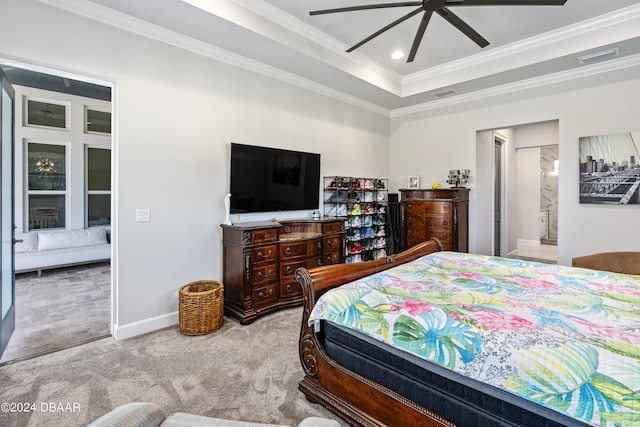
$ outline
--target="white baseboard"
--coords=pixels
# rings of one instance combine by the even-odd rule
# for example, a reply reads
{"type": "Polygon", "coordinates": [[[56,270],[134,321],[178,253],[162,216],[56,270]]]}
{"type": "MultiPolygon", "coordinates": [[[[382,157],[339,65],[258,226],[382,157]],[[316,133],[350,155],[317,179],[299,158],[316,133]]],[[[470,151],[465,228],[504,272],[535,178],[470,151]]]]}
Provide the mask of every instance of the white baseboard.
{"type": "Polygon", "coordinates": [[[142,320],[124,325],[114,325],[113,336],[116,340],[120,340],[129,338],[175,325],[179,324],[178,311],[175,312],[142,320]]]}
{"type": "Polygon", "coordinates": [[[538,240],[534,240],[518,239],[517,242],[517,246],[518,248],[531,247],[539,247],[540,245],[540,241],[538,240]]]}

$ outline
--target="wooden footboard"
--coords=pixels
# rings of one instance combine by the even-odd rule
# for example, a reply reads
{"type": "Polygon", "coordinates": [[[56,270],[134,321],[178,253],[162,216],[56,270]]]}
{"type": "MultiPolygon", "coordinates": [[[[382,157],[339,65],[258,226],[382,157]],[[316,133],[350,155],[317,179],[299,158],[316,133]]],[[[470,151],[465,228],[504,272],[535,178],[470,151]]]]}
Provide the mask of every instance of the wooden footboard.
{"type": "Polygon", "coordinates": [[[304,309],[299,342],[299,355],[306,374],[299,387],[309,401],[320,404],[353,426],[418,426],[450,427],[454,425],[442,417],[382,386],[343,367],[328,357],[312,326],[308,326],[308,320],[313,307],[320,296],[330,289],[377,272],[414,260],[427,254],[442,250],[442,244],[436,239],[432,239],[402,253],[379,260],[352,264],[344,264],[320,267],[309,270],[301,268],[296,271],[296,278],[302,286],[304,297],[304,309]]]}

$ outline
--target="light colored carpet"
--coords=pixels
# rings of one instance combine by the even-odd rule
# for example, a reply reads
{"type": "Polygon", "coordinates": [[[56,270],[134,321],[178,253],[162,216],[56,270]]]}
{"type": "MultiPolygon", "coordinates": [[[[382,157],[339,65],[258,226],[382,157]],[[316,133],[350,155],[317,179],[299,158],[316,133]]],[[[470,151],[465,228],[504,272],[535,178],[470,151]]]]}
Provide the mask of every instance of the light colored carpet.
{"type": "Polygon", "coordinates": [[[301,306],[280,311],[261,318],[250,325],[243,326],[227,317],[221,329],[209,335],[197,337],[181,335],[177,326],[130,339],[118,341],[108,338],[22,362],[0,367],[0,403],[34,404],[35,411],[21,413],[0,411],[0,426],[82,426],[119,405],[134,401],[150,401],[159,404],[167,414],[178,411],[227,419],[295,425],[308,416],[336,417],[317,405],[309,403],[297,389],[297,383],[304,375],[299,361],[297,344],[302,312],[301,306]],[[52,408],[66,410],[52,412],[52,408]]]}

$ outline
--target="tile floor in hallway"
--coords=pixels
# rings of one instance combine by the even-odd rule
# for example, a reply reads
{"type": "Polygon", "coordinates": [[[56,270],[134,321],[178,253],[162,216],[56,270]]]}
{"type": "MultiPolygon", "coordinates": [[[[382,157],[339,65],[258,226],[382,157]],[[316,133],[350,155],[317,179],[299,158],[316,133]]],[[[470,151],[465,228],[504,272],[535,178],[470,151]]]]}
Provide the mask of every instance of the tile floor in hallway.
{"type": "Polygon", "coordinates": [[[37,277],[37,273],[24,273],[16,276],[16,327],[5,352],[0,360],[0,364],[78,344],[110,334],[110,263],[97,264],[44,271],[42,277],[37,277]]]}
{"type": "Polygon", "coordinates": [[[515,253],[510,255],[511,258],[519,258],[544,262],[553,263],[557,263],[557,246],[555,245],[540,244],[539,246],[527,246],[519,247],[515,253]]]}

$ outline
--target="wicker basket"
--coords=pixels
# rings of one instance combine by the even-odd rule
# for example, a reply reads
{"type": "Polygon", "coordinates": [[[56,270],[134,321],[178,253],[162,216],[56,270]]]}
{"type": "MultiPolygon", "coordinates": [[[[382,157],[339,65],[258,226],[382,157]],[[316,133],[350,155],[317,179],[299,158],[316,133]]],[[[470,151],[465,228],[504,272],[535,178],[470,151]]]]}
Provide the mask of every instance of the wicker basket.
{"type": "Polygon", "coordinates": [[[212,281],[195,281],[181,287],[179,291],[179,320],[180,332],[186,335],[203,335],[211,333],[219,329],[223,325],[224,305],[224,288],[222,282],[212,281]]]}

